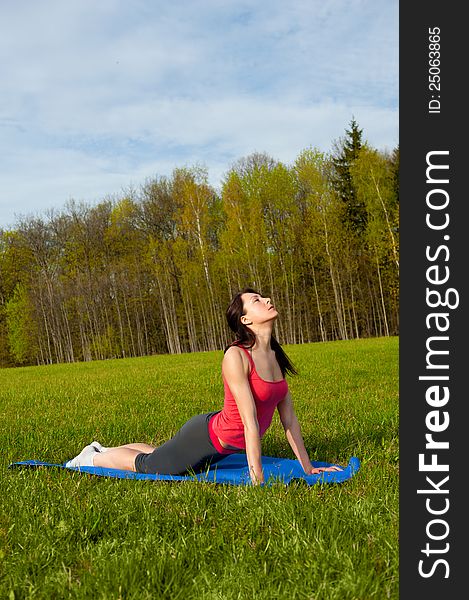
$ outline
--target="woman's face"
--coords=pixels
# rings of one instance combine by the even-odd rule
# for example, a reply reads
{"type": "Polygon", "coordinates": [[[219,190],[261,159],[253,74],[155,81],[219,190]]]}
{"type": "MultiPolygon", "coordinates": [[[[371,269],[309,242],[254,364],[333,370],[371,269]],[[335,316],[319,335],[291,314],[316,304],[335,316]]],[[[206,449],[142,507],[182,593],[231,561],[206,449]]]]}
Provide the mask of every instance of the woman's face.
{"type": "Polygon", "coordinates": [[[241,318],[241,322],[245,325],[260,324],[275,319],[278,315],[278,313],[270,298],[266,297],[265,298],[256,293],[244,293],[241,297],[244,309],[244,314],[241,318]]]}

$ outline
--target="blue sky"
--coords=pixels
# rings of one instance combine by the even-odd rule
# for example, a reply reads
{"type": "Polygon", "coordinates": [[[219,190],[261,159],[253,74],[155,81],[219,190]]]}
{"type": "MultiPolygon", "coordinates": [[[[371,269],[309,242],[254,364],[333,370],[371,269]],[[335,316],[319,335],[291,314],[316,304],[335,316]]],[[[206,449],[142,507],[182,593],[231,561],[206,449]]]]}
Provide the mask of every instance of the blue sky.
{"type": "Polygon", "coordinates": [[[0,99],[0,227],[12,227],[21,216],[45,216],[47,209],[62,209],[70,198],[92,204],[156,176],[169,175],[175,167],[202,165],[208,169],[210,183],[219,188],[224,174],[236,160],[253,152],[265,152],[289,165],[303,149],[312,146],[328,152],[355,116],[371,146],[390,151],[398,144],[398,0],[235,0],[3,0],[0,5],[0,73],[2,84],[0,99]]]}

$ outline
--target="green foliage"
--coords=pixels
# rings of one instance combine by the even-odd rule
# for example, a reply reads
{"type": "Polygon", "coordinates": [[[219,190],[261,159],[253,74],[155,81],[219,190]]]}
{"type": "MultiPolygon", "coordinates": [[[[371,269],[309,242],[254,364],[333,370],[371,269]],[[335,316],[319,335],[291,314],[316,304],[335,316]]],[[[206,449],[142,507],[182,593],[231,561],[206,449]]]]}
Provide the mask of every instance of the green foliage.
{"type": "Polygon", "coordinates": [[[280,316],[274,333],[283,344],[348,339],[397,334],[399,329],[398,224],[399,211],[398,182],[399,152],[387,157],[362,141],[362,131],[354,120],[332,156],[309,147],[289,166],[261,152],[239,159],[226,173],[219,193],[210,185],[207,170],[200,167],[175,168],[170,177],[155,178],[93,206],[70,201],[61,212],[50,213],[48,217],[21,220],[14,231],[0,233],[0,365],[42,364],[222,349],[231,339],[223,314],[233,293],[249,285],[274,298],[280,316]],[[17,288],[22,290],[21,304],[14,294],[17,288]]]}
{"type": "MultiPolygon", "coordinates": [[[[35,458],[51,462],[64,462],[95,438],[107,446],[135,441],[162,444],[192,415],[221,408],[223,386],[220,374],[221,351],[0,370],[0,469],[0,598],[48,600],[52,598],[101,599],[219,599],[378,600],[399,598],[399,544],[398,339],[394,337],[289,346],[286,350],[300,372],[288,382],[311,459],[345,463],[353,454],[361,459],[361,470],[352,480],[336,486],[307,486],[300,482],[261,488],[203,484],[113,480],[50,469],[6,470],[10,462],[35,458]]],[[[293,458],[277,415],[263,440],[263,454],[293,458]]]]}
{"type": "Polygon", "coordinates": [[[7,332],[7,337],[11,355],[17,364],[22,364],[34,357],[36,342],[34,338],[35,328],[35,324],[31,314],[31,308],[29,302],[29,296],[25,286],[18,284],[12,296],[5,305],[5,321],[7,332]]]}
{"type": "Polygon", "coordinates": [[[398,205],[395,200],[394,175],[392,165],[386,157],[366,145],[364,145],[358,154],[350,170],[357,197],[366,208],[369,221],[367,231],[367,235],[371,244],[381,248],[381,255],[396,249],[395,257],[397,263],[397,247],[398,205]]]}

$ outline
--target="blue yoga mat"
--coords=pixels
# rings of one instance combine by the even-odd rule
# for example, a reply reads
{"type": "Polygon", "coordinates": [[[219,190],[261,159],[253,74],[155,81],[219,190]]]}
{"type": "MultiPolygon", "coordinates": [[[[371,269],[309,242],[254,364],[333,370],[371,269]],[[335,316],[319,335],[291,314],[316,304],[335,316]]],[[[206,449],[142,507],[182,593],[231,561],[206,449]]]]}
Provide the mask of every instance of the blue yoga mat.
{"type": "MultiPolygon", "coordinates": [[[[145,474],[116,469],[100,467],[67,467],[63,464],[56,464],[32,460],[11,463],[8,468],[20,468],[55,467],[92,475],[124,479],[160,481],[197,481],[213,483],[237,485],[250,485],[246,455],[242,453],[228,455],[205,472],[191,475],[183,475],[145,474]]],[[[320,483],[341,483],[353,477],[358,471],[360,467],[360,460],[355,457],[350,458],[347,467],[341,471],[325,472],[315,475],[305,475],[300,463],[296,460],[263,456],[262,461],[266,483],[279,482],[287,484],[294,480],[303,480],[309,485],[320,483]]],[[[331,463],[312,461],[313,466],[318,467],[332,466],[331,463]]]]}

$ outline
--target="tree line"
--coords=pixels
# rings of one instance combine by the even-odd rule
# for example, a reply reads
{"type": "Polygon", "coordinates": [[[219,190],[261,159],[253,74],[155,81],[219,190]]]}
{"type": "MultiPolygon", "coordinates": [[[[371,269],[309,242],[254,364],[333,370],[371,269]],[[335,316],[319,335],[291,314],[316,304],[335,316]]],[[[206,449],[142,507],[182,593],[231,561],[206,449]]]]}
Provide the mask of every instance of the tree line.
{"type": "Polygon", "coordinates": [[[375,149],[362,139],[362,132],[353,118],[348,128],[329,154],[310,148],[303,150],[289,166],[261,152],[236,161],[224,176],[219,193],[209,184],[207,170],[199,167],[175,168],[170,177],[154,177],[138,187],[91,205],[70,201],[59,211],[51,211],[43,217],[20,218],[11,230],[0,230],[0,366],[54,363],[222,349],[231,338],[225,322],[225,309],[233,293],[248,285],[272,297],[281,315],[274,332],[282,344],[396,335],[399,327],[399,240],[398,147],[390,154],[375,149]]]}

